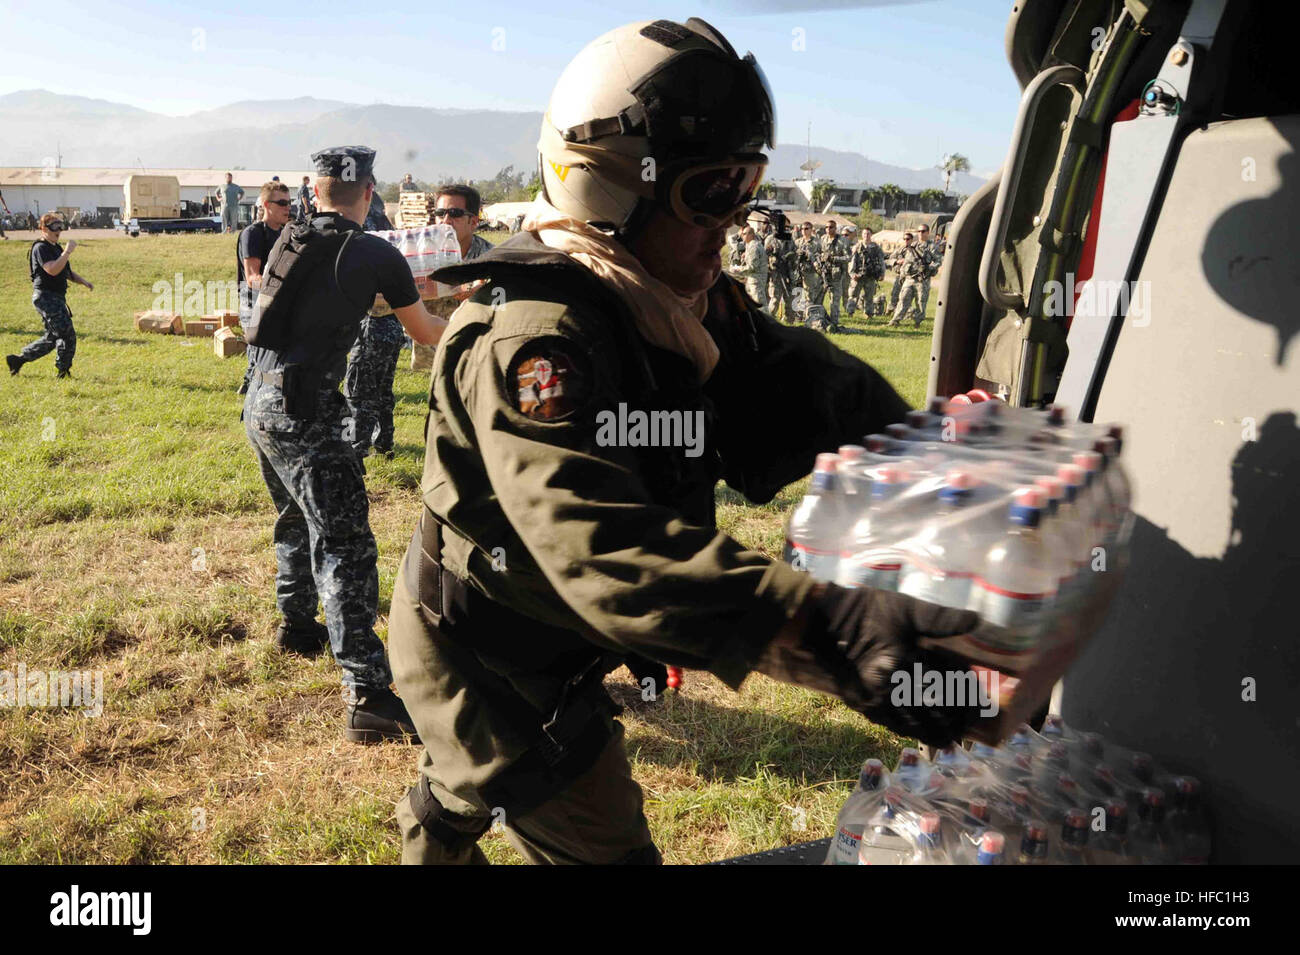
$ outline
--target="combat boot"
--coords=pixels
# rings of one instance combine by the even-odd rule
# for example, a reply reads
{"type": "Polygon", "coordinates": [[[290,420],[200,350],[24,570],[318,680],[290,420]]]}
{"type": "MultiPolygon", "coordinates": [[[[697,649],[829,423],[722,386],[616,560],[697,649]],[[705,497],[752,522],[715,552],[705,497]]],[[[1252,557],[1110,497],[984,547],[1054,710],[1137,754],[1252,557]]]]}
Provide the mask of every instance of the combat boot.
{"type": "Polygon", "coordinates": [[[19,372],[25,361],[19,356],[10,354],[6,356],[6,360],[11,376],[16,376],[19,372]]]}
{"type": "Polygon", "coordinates": [[[357,687],[354,702],[347,703],[345,738],[358,743],[377,743],[388,739],[417,744],[418,737],[412,721],[402,701],[388,688],[357,687]]]}
{"type": "Polygon", "coordinates": [[[329,635],[327,627],[317,621],[313,621],[308,625],[292,626],[283,621],[277,629],[274,640],[277,647],[284,652],[293,653],[306,657],[314,657],[320,655],[329,644],[329,635]]]}

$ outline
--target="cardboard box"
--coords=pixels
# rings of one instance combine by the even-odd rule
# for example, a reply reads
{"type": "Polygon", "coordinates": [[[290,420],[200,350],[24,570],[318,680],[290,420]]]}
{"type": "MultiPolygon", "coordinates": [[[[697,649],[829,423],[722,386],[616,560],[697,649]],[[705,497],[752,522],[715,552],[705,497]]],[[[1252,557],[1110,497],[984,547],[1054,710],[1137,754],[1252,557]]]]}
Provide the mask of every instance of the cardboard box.
{"type": "Polygon", "coordinates": [[[194,337],[212,337],[217,330],[221,327],[220,320],[206,317],[196,319],[184,320],[184,335],[194,337]]]}
{"type": "Polygon", "coordinates": [[[182,317],[176,314],[151,310],[136,312],[134,316],[134,327],[138,332],[164,334],[183,334],[182,317]]]}
{"type": "Polygon", "coordinates": [[[246,353],[247,345],[237,328],[224,327],[217,330],[213,335],[214,343],[214,353],[221,358],[227,358],[246,353]]]}
{"type": "Polygon", "coordinates": [[[219,327],[224,328],[235,327],[239,325],[239,317],[238,312],[228,311],[221,311],[202,316],[204,320],[214,320],[219,323],[219,327]]]}

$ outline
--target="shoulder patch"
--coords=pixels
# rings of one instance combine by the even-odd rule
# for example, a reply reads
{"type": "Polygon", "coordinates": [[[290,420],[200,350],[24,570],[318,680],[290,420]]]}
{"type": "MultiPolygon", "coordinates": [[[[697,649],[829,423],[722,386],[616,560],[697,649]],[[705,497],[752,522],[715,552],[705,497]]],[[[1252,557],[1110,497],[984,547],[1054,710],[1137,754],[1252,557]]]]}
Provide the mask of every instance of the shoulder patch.
{"type": "Polygon", "coordinates": [[[554,421],[568,417],[585,405],[593,391],[593,376],[589,360],[569,342],[558,336],[530,340],[517,351],[508,368],[506,385],[515,409],[535,420],[554,421]]]}

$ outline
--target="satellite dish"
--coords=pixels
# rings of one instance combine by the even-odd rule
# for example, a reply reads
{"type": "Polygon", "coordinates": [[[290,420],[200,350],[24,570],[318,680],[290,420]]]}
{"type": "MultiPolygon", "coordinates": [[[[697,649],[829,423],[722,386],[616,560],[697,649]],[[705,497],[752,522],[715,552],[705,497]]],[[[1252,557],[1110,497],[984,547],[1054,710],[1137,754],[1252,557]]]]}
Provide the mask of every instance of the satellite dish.
{"type": "Polygon", "coordinates": [[[819,161],[809,159],[798,167],[802,170],[811,173],[823,164],[819,161]]]}

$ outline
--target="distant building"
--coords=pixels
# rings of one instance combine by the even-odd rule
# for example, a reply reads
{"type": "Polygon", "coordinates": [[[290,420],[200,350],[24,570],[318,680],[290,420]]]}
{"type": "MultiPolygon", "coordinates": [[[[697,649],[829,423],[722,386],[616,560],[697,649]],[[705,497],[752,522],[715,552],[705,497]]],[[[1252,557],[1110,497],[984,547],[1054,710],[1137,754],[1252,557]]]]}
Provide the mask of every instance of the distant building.
{"type": "Polygon", "coordinates": [[[200,203],[224,183],[226,172],[231,172],[234,182],[245,190],[241,220],[251,220],[251,212],[262,184],[277,176],[295,193],[305,174],[315,180],[315,172],[308,170],[244,170],[219,167],[208,169],[148,168],[86,168],[0,167],[0,188],[10,209],[15,213],[28,212],[37,215],[56,209],[78,209],[88,213],[108,213],[119,216],[123,202],[123,185],[128,175],[145,173],[149,175],[176,176],[180,184],[180,199],[200,203]]]}
{"type": "MultiPolygon", "coordinates": [[[[812,197],[814,188],[826,180],[795,179],[769,180],[769,184],[775,191],[775,197],[765,202],[785,212],[811,212],[842,215],[855,215],[859,213],[870,189],[882,184],[854,183],[834,183],[833,198],[824,203],[822,208],[813,209],[812,197]]],[[[919,190],[904,193],[898,208],[891,208],[889,216],[906,211],[922,212],[919,190]]],[[[957,195],[946,195],[936,207],[926,211],[933,213],[956,212],[959,205],[957,195]]],[[[875,213],[886,215],[884,208],[873,208],[875,213]]]]}

